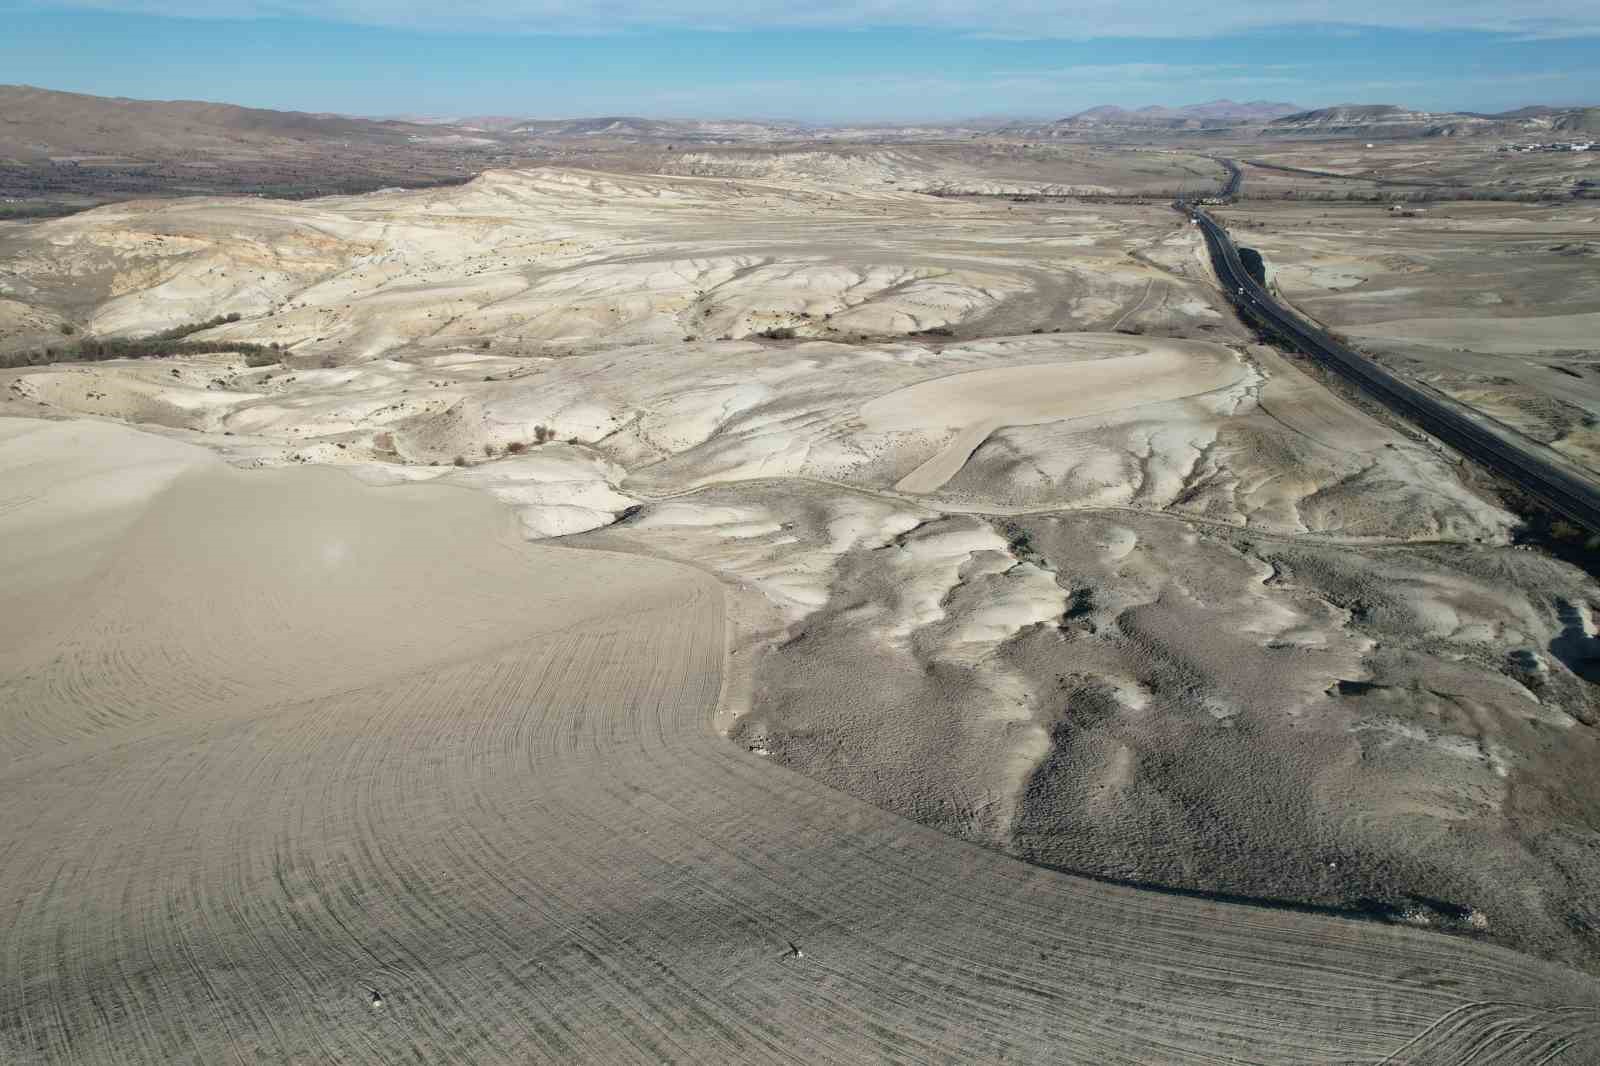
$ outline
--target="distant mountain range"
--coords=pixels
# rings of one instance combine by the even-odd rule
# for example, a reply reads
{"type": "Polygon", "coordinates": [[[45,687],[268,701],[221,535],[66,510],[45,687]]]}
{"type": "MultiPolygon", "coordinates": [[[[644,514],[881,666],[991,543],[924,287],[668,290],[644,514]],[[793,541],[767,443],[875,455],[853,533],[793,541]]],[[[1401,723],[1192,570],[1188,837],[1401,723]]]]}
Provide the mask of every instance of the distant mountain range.
{"type": "Polygon", "coordinates": [[[53,91],[26,86],[0,85],[0,160],[27,161],[74,155],[148,157],[194,150],[254,148],[310,142],[353,142],[365,145],[402,145],[433,130],[416,124],[351,118],[335,115],[277,111],[198,101],[149,101],[53,91]]]}
{"type": "Polygon", "coordinates": [[[1600,132],[1600,108],[1532,106],[1497,114],[1462,112],[1432,112],[1385,104],[1344,105],[1308,110],[1283,102],[1221,100],[1173,108],[1155,106],[1131,110],[1115,105],[1099,105],[1047,124],[1015,125],[1003,131],[1011,136],[1056,139],[1146,140],[1158,134],[1227,134],[1266,137],[1305,137],[1387,139],[1446,136],[1495,136],[1509,138],[1535,138],[1541,136],[1584,136],[1600,132]]]}
{"type": "Polygon", "coordinates": [[[1284,115],[1264,125],[1263,135],[1353,136],[1390,139],[1406,137],[1467,136],[1532,137],[1540,135],[1584,135],[1600,132],[1600,108],[1531,106],[1496,114],[1461,112],[1429,112],[1392,105],[1344,105],[1284,115]]]}
{"type": "Polygon", "coordinates": [[[524,120],[504,128],[503,132],[544,139],[608,139],[630,141],[683,141],[687,142],[762,141],[809,137],[812,127],[796,124],[733,120],[665,120],[626,116],[604,116],[600,117],[553,120],[524,120]]]}
{"type": "Polygon", "coordinates": [[[1225,99],[1173,108],[1153,106],[1132,110],[1113,105],[1102,105],[1085,110],[1060,120],[1056,125],[1084,127],[1107,126],[1166,128],[1199,127],[1216,124],[1238,124],[1267,121],[1302,111],[1298,105],[1280,102],[1256,101],[1241,103],[1225,99]]]}
{"type": "MultiPolygon", "coordinates": [[[[344,156],[401,161],[397,152],[454,153],[460,157],[451,169],[469,169],[478,160],[509,160],[569,151],[574,144],[677,146],[822,141],[960,140],[983,136],[1076,139],[1146,139],[1159,135],[1226,133],[1230,136],[1388,138],[1425,136],[1578,137],[1600,133],[1600,109],[1532,106],[1498,114],[1422,111],[1390,105],[1344,105],[1307,111],[1285,102],[1219,100],[1179,107],[1094,107],[1055,121],[1011,124],[992,118],[910,124],[883,123],[825,126],[797,123],[730,120],[665,120],[623,115],[551,120],[488,115],[453,119],[378,119],[269,110],[195,101],[148,101],[59,92],[24,86],[0,86],[0,162],[27,166],[108,158],[173,163],[187,158],[233,160],[241,157],[299,159],[323,149],[344,156]]],[[[314,177],[318,168],[303,165],[304,174],[314,177]]]]}

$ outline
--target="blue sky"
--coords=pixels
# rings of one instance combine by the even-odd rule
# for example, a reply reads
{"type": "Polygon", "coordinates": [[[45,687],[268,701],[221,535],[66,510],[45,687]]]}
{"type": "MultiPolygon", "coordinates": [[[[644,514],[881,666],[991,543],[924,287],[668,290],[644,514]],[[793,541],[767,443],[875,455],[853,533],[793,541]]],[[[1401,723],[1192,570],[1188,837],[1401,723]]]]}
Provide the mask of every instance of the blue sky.
{"type": "Polygon", "coordinates": [[[599,0],[454,0],[0,0],[0,81],[107,95],[217,100],[265,107],[364,114],[501,114],[554,117],[619,113],[666,117],[761,117],[811,121],[918,120],[1000,114],[1052,118],[1096,104],[1183,104],[1218,98],[1283,100],[1310,107],[1346,102],[1390,102],[1434,109],[1500,110],[1528,103],[1600,103],[1600,1],[1540,0],[1538,4],[1466,0],[1154,0],[1143,6],[1120,0],[810,0],[599,0]]]}

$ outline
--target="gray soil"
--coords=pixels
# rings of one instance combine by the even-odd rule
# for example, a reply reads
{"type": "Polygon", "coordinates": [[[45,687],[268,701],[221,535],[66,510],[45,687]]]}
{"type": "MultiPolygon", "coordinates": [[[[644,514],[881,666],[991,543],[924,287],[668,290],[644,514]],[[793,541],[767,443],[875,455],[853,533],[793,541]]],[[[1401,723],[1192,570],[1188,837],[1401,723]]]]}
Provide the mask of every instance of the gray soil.
{"type": "MultiPolygon", "coordinates": [[[[1011,827],[996,826],[981,774],[959,772],[992,761],[994,736],[975,730],[985,691],[969,670],[929,660],[916,641],[894,648],[856,620],[898,595],[891,577],[870,550],[841,561],[830,603],[761,660],[759,710],[742,723],[736,737],[811,775],[923,822],[997,845],[1033,862],[1121,883],[1277,904],[1305,905],[1492,939],[1593,970],[1600,969],[1600,914],[1587,887],[1600,877],[1600,859],[1590,843],[1600,796],[1591,775],[1574,771],[1597,754],[1592,727],[1600,710],[1591,686],[1600,646],[1580,616],[1600,590],[1561,564],[1524,551],[1456,546],[1352,549],[1240,533],[1200,535],[1171,520],[1075,515],[1005,520],[1020,558],[1050,568],[1067,604],[1060,620],[1026,629],[996,652],[1006,669],[1025,679],[1035,717],[1049,727],[1050,752],[1029,775],[1011,827]],[[1133,530],[1138,543],[1126,556],[1108,560],[1103,546],[1133,530]],[[1281,630],[1259,624],[1261,616],[1284,619],[1281,630]]],[[[957,588],[946,602],[953,616],[980,588],[957,588]]]]}

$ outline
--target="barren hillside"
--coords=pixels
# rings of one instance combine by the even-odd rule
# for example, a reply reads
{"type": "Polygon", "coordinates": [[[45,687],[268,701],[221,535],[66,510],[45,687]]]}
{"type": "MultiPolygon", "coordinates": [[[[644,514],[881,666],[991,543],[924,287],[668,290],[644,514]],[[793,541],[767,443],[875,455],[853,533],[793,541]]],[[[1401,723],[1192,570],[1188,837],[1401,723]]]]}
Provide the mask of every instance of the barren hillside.
{"type": "Polygon", "coordinates": [[[675,173],[496,167],[459,186],[285,202],[245,196],[136,201],[0,230],[0,543],[14,563],[0,580],[0,798],[11,817],[0,881],[0,1059],[23,1062],[1014,1061],[1332,1063],[1591,1062],[1600,1028],[1595,848],[1600,586],[1581,569],[1516,542],[1519,520],[1472,469],[1422,436],[1349,403],[1244,329],[1215,285],[1198,231],[1165,205],[1023,194],[1020,181],[1165,180],[1218,165],[1187,152],[879,146],[679,152],[675,173]],[[1005,196],[929,195],[929,181],[991,181],[1005,196]]]}

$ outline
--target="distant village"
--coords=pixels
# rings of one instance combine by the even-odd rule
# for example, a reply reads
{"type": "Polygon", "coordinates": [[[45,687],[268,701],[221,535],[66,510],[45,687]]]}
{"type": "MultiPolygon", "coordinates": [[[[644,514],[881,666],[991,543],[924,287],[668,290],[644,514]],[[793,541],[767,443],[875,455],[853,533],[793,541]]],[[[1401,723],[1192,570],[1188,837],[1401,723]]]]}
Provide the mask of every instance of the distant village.
{"type": "Polygon", "coordinates": [[[1497,151],[1501,152],[1522,153],[1567,151],[1582,152],[1592,150],[1596,144],[1592,140],[1581,142],[1552,142],[1548,143],[1534,142],[1502,145],[1497,151]]]}

